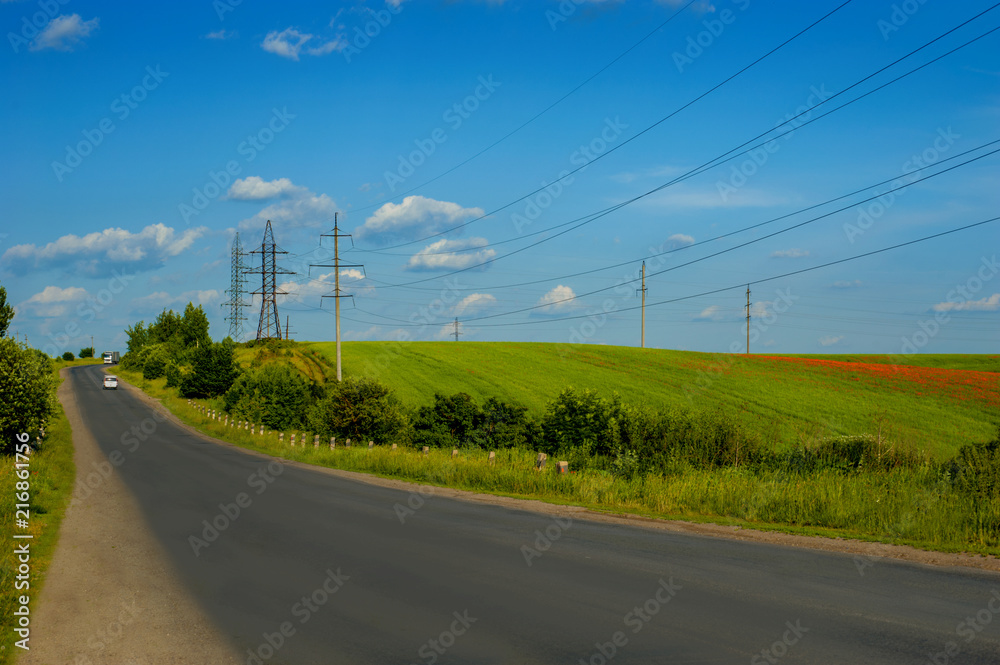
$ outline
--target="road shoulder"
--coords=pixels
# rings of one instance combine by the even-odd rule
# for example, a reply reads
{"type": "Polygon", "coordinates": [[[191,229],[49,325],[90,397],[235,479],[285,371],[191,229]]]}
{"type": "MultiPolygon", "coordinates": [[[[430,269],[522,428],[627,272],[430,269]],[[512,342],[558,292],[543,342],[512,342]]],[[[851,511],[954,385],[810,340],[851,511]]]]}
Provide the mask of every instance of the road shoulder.
{"type": "Polygon", "coordinates": [[[64,519],[51,565],[34,613],[32,648],[17,661],[22,665],[69,663],[76,665],[151,665],[165,663],[239,663],[238,656],[223,635],[218,633],[186,591],[145,522],[133,498],[109,463],[83,422],[69,379],[61,384],[58,395],[72,429],[77,479],[76,492],[64,519]],[[94,488],[84,485],[89,479],[94,488]]]}

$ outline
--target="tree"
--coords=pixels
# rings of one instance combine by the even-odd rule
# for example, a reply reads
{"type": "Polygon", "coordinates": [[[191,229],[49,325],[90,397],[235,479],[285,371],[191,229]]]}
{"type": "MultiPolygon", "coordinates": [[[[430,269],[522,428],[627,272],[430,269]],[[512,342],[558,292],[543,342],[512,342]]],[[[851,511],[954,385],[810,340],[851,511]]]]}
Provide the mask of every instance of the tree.
{"type": "Polygon", "coordinates": [[[79,358],[83,359],[86,358],[94,358],[94,351],[93,347],[86,347],[81,349],[79,353],[79,358]]]}
{"type": "Polygon", "coordinates": [[[163,310],[157,317],[154,323],[150,325],[148,332],[148,343],[167,343],[175,346],[179,349],[184,347],[181,342],[181,335],[184,328],[184,323],[183,318],[172,310],[163,310]]]}
{"type": "Polygon", "coordinates": [[[185,397],[198,397],[202,398],[222,395],[229,390],[239,373],[234,356],[234,344],[227,340],[220,343],[213,343],[197,348],[193,355],[191,372],[184,376],[180,388],[181,395],[185,397]]]}
{"type": "Polygon", "coordinates": [[[137,352],[149,342],[149,332],[145,325],[143,320],[125,329],[126,335],[128,336],[127,347],[127,353],[132,353],[137,352]]]}
{"type": "Polygon", "coordinates": [[[74,358],[74,354],[70,351],[67,351],[62,354],[62,359],[65,361],[73,361],[75,357],[74,358]]]}
{"type": "Polygon", "coordinates": [[[209,321],[201,305],[196,308],[190,301],[185,309],[179,335],[180,342],[182,348],[200,347],[211,343],[211,338],[209,334],[209,321]]]}
{"type": "Polygon", "coordinates": [[[15,313],[13,307],[6,303],[7,294],[4,287],[0,285],[0,338],[5,338],[10,322],[13,318],[15,313]]]}

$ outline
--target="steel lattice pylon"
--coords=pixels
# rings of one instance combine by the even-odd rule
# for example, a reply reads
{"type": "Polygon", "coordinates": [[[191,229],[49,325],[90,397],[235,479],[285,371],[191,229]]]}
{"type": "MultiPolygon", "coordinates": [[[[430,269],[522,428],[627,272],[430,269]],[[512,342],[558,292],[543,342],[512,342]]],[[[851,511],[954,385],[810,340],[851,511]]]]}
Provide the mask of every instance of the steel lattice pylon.
{"type": "Polygon", "coordinates": [[[261,311],[256,340],[275,338],[282,339],[282,333],[275,296],[287,294],[276,289],[276,278],[278,274],[295,274],[291,271],[278,268],[276,262],[276,254],[287,254],[287,251],[278,250],[274,241],[270,220],[267,221],[261,248],[253,250],[249,254],[261,254],[261,266],[260,270],[247,271],[247,274],[262,274],[262,285],[260,290],[252,293],[261,295],[262,299],[261,311]]]}
{"type": "Polygon", "coordinates": [[[248,320],[243,314],[242,310],[250,305],[243,300],[246,289],[246,266],[244,262],[245,254],[242,249],[239,233],[236,233],[232,246],[231,286],[226,292],[229,296],[229,301],[221,305],[230,308],[230,314],[224,319],[230,323],[229,332],[229,337],[237,342],[241,342],[244,334],[243,322],[248,320]]]}

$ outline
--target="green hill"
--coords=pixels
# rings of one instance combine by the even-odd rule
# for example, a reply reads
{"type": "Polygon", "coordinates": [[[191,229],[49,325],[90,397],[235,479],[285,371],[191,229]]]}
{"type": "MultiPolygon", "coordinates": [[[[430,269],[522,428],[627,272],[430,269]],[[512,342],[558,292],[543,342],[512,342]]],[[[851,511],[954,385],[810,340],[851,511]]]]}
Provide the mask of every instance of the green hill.
{"type": "MultiPolygon", "coordinates": [[[[534,343],[444,342],[345,342],[342,346],[344,376],[372,376],[389,385],[408,407],[431,404],[434,393],[466,392],[480,401],[491,396],[526,406],[533,415],[540,417],[549,401],[566,387],[595,390],[606,396],[618,391],[625,402],[657,409],[680,407],[708,410],[723,409],[738,413],[748,427],[764,435],[777,449],[812,443],[826,436],[866,433],[881,434],[902,447],[923,451],[941,460],[954,454],[960,445],[990,440],[1000,424],[1000,366],[997,356],[772,356],[716,354],[606,346],[534,343]]],[[[314,380],[330,379],[336,346],[329,342],[303,343],[275,352],[242,348],[240,358],[245,364],[258,356],[262,362],[289,361],[314,380]]]]}

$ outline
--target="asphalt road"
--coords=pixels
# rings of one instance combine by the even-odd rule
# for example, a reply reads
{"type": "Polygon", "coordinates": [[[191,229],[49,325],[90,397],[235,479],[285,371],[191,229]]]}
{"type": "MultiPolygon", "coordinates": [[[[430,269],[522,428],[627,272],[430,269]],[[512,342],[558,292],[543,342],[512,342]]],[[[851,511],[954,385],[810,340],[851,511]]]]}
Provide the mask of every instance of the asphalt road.
{"type": "Polygon", "coordinates": [[[1000,576],[990,573],[663,532],[634,526],[559,519],[539,513],[392,489],[254,455],[209,441],[169,422],[161,422],[131,390],[103,391],[100,366],[74,369],[69,378],[88,426],[128,487],[183,584],[217,628],[250,663],[467,663],[824,663],[994,664],[1000,662],[1000,576]]]}

